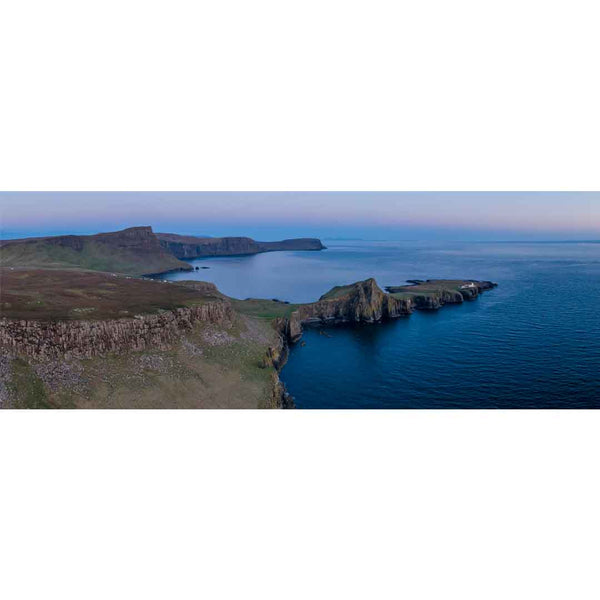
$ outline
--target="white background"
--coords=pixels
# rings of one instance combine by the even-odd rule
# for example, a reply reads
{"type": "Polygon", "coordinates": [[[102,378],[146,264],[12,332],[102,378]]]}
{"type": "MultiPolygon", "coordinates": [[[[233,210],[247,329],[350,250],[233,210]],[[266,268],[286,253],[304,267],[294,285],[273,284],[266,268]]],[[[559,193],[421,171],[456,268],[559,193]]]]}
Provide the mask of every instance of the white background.
{"type": "MultiPolygon", "coordinates": [[[[0,189],[15,190],[599,190],[599,10],[595,1],[310,1],[48,1],[0,0],[0,189]]],[[[598,598],[599,491],[598,487],[599,419],[596,412],[168,412],[5,412],[0,415],[0,598],[12,599],[297,598],[517,599],[598,598]]]]}

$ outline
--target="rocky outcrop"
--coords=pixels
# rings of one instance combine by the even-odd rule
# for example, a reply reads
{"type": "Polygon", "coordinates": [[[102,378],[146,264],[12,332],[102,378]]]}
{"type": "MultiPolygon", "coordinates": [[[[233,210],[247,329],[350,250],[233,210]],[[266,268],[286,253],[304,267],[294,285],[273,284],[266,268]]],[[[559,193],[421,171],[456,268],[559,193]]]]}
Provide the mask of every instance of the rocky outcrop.
{"type": "Polygon", "coordinates": [[[177,258],[182,259],[192,259],[201,257],[220,256],[243,255],[260,253],[260,250],[256,242],[250,238],[245,237],[225,238],[195,238],[191,236],[181,236],[174,234],[163,234],[159,233],[157,235],[163,248],[167,250],[177,258]]]}
{"type": "Polygon", "coordinates": [[[353,322],[366,322],[370,323],[409,315],[415,310],[436,310],[447,304],[460,304],[466,299],[474,299],[483,291],[493,289],[497,284],[485,281],[454,282],[450,285],[447,281],[441,282],[437,286],[435,279],[412,286],[392,287],[387,288],[391,293],[384,293],[373,278],[369,279],[345,286],[337,286],[322,296],[317,302],[301,305],[287,318],[277,320],[277,328],[290,343],[295,343],[302,337],[302,325],[312,323],[319,324],[353,322]],[[429,286],[427,291],[417,292],[421,284],[429,286]],[[411,290],[408,294],[402,293],[411,290]]]}
{"type": "Polygon", "coordinates": [[[205,238],[166,233],[157,233],[156,235],[164,249],[167,250],[179,259],[190,259],[203,257],[220,256],[249,255],[264,252],[286,250],[321,250],[325,248],[319,239],[311,238],[304,238],[292,239],[274,242],[259,242],[247,237],[235,237],[205,238]]]}
{"type": "MultiPolygon", "coordinates": [[[[314,322],[374,322],[410,314],[411,310],[410,302],[392,297],[381,290],[373,278],[346,286],[334,288],[314,303],[302,305],[298,308],[296,319],[300,324],[314,322]]],[[[294,329],[295,325],[290,324],[290,328],[294,329]]]]}
{"type": "Polygon", "coordinates": [[[166,349],[183,331],[191,329],[195,323],[201,321],[213,323],[229,327],[234,317],[233,310],[228,302],[216,301],[188,308],[181,308],[156,314],[141,315],[133,318],[91,321],[48,321],[0,319],[0,347],[17,354],[40,358],[89,358],[110,353],[120,354],[125,352],[149,349],[166,349]]]}
{"type": "Polygon", "coordinates": [[[280,241],[268,242],[256,242],[261,252],[278,251],[318,251],[326,248],[318,238],[295,238],[280,241]]]}
{"type": "Polygon", "coordinates": [[[466,300],[474,300],[483,292],[493,289],[498,284],[488,281],[466,280],[468,281],[446,280],[411,280],[410,285],[398,286],[387,286],[385,290],[392,294],[409,294],[414,309],[425,310],[436,310],[447,304],[459,304],[466,300]]]}
{"type": "Polygon", "coordinates": [[[418,294],[413,295],[410,300],[413,308],[420,310],[436,310],[440,308],[445,304],[461,304],[464,300],[463,296],[460,292],[451,290],[440,290],[431,293],[416,295],[418,294]]]}
{"type": "Polygon", "coordinates": [[[375,322],[407,315],[412,311],[411,301],[395,298],[381,290],[373,278],[346,286],[339,286],[331,290],[314,303],[300,305],[289,317],[276,319],[275,326],[283,337],[291,343],[297,342],[302,337],[302,326],[305,324],[357,322],[375,322]]]}
{"type": "Polygon", "coordinates": [[[278,318],[273,322],[273,326],[277,334],[276,342],[269,347],[266,354],[263,359],[263,367],[267,368],[271,367],[275,369],[272,375],[272,380],[270,406],[274,408],[295,408],[293,399],[286,390],[285,386],[279,377],[279,372],[287,361],[289,354],[289,345],[290,341],[289,332],[289,319],[278,318]]]}

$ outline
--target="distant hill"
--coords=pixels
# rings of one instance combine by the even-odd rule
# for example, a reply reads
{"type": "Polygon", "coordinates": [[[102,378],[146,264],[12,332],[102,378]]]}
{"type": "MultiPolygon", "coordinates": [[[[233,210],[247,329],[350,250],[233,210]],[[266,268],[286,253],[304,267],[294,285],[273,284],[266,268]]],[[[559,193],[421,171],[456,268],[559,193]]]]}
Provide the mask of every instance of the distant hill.
{"type": "Polygon", "coordinates": [[[161,273],[174,270],[190,270],[194,267],[178,259],[191,259],[206,256],[221,256],[242,255],[281,250],[320,250],[324,248],[319,239],[303,238],[272,242],[259,242],[247,237],[227,237],[219,238],[184,236],[176,234],[154,233],[150,226],[128,228],[121,231],[91,235],[69,235],[9,240],[0,240],[0,266],[38,268],[76,268],[125,274],[137,276],[161,273]]]}
{"type": "Polygon", "coordinates": [[[156,235],[165,249],[170,251],[176,257],[182,259],[189,259],[212,256],[222,256],[256,254],[262,252],[292,250],[313,251],[326,249],[320,240],[315,238],[300,238],[269,242],[260,242],[247,237],[228,237],[214,238],[190,236],[185,236],[169,233],[157,233],[156,235]]]}
{"type": "Polygon", "coordinates": [[[150,227],[133,227],[120,231],[86,236],[82,235],[73,235],[0,241],[0,265],[8,267],[76,268],[136,275],[153,274],[173,270],[192,270],[191,266],[179,260],[163,247],[150,227]]]}

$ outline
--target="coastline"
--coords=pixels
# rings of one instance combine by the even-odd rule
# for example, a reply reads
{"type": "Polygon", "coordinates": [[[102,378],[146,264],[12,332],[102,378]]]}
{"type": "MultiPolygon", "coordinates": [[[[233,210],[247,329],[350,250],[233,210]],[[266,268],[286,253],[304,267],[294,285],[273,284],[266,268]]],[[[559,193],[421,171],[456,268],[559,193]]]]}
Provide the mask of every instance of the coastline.
{"type": "MultiPolygon", "coordinates": [[[[34,374],[40,371],[61,395],[72,398],[62,379],[56,380],[41,363],[47,363],[56,373],[73,368],[82,370],[86,360],[94,367],[86,377],[112,381],[115,364],[119,377],[108,388],[119,388],[122,401],[127,406],[128,393],[140,398],[135,406],[144,406],[143,394],[153,393],[160,407],[294,408],[294,402],[279,374],[289,359],[290,348],[302,338],[304,327],[348,323],[375,323],[410,315],[416,310],[435,310],[447,305],[475,299],[481,293],[495,287],[495,283],[466,280],[427,280],[416,285],[393,287],[394,292],[384,293],[373,278],[333,288],[314,303],[288,304],[275,300],[237,300],[221,294],[213,283],[195,281],[168,282],[150,278],[112,277],[106,273],[47,270],[26,278],[11,271],[3,274],[9,289],[2,301],[10,308],[11,302],[38,289],[43,280],[44,290],[52,289],[51,304],[35,304],[29,309],[22,307],[15,318],[0,318],[0,344],[18,363],[29,379],[43,385],[34,374]],[[177,381],[187,371],[186,405],[181,404],[175,391],[170,392],[169,400],[160,400],[161,387],[142,388],[128,392],[128,379],[137,374],[128,370],[135,364],[144,364],[143,372],[165,374],[160,381],[177,381]],[[206,396],[205,383],[212,364],[224,370],[217,378],[238,379],[235,402],[226,387],[216,387],[207,400],[194,404],[191,398],[206,396]],[[149,299],[144,308],[139,302],[141,297],[149,299]],[[70,290],[78,287],[81,291],[74,296],[70,290]]],[[[100,405],[84,403],[87,407],[114,406],[94,393],[100,405]]],[[[52,391],[48,397],[59,406],[66,406],[52,391]]],[[[153,377],[142,377],[145,384],[150,385],[153,377]]]]}

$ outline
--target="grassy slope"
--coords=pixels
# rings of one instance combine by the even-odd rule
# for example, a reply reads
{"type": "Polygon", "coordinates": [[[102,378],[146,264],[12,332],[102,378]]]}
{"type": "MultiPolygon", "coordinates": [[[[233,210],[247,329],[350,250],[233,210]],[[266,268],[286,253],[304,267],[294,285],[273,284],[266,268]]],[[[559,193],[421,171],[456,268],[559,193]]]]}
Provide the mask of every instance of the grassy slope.
{"type": "Polygon", "coordinates": [[[337,298],[345,296],[349,294],[355,287],[354,283],[353,285],[336,286],[330,290],[320,298],[323,300],[328,300],[337,298]]]}
{"type": "Polygon", "coordinates": [[[415,285],[395,286],[389,286],[390,295],[396,298],[404,299],[416,296],[426,296],[430,295],[434,296],[440,292],[445,290],[459,292],[461,286],[470,282],[467,280],[432,280],[434,281],[420,283],[415,285]]]}
{"type": "Polygon", "coordinates": [[[7,318],[26,319],[105,319],[125,317],[145,313],[154,313],[175,308],[195,305],[217,298],[206,293],[190,288],[155,280],[143,280],[90,271],[42,269],[20,269],[0,268],[0,315],[7,318]]]}
{"type": "Polygon", "coordinates": [[[140,251],[134,249],[115,247],[107,243],[90,238],[84,238],[83,248],[80,250],[47,242],[43,239],[24,243],[4,244],[0,249],[0,264],[4,266],[23,267],[64,268],[77,268],[136,275],[156,273],[187,267],[186,263],[165,252],[155,253],[140,251]]]}
{"type": "Polygon", "coordinates": [[[11,361],[11,375],[6,383],[9,392],[12,398],[11,407],[21,409],[51,408],[52,405],[48,398],[48,393],[46,388],[29,363],[21,358],[16,358],[11,361]]]}
{"type": "Polygon", "coordinates": [[[298,304],[288,304],[281,302],[276,302],[272,300],[255,299],[241,300],[231,299],[232,305],[237,312],[254,317],[271,320],[280,317],[288,317],[292,312],[298,308],[298,304]]]}
{"type": "MultiPolygon", "coordinates": [[[[233,301],[238,312],[233,326],[229,328],[199,322],[192,331],[182,333],[182,337],[167,350],[152,350],[85,359],[39,361],[21,357],[1,357],[9,361],[9,374],[4,382],[9,394],[8,407],[21,408],[272,408],[275,370],[264,362],[269,347],[277,343],[278,335],[272,325],[272,316],[279,316],[292,310],[292,306],[271,301],[233,301]]],[[[117,318],[225,299],[211,284],[188,282],[192,287],[155,281],[112,276],[104,273],[69,270],[0,269],[0,303],[2,317],[15,318],[80,319],[117,318]]]]}
{"type": "Polygon", "coordinates": [[[275,342],[277,334],[267,321],[240,316],[233,327],[225,331],[205,324],[199,324],[168,350],[135,352],[83,360],[53,361],[38,362],[31,359],[16,358],[11,360],[8,387],[11,397],[9,406],[16,408],[274,408],[272,394],[275,371],[263,362],[267,347],[275,342]]]}

